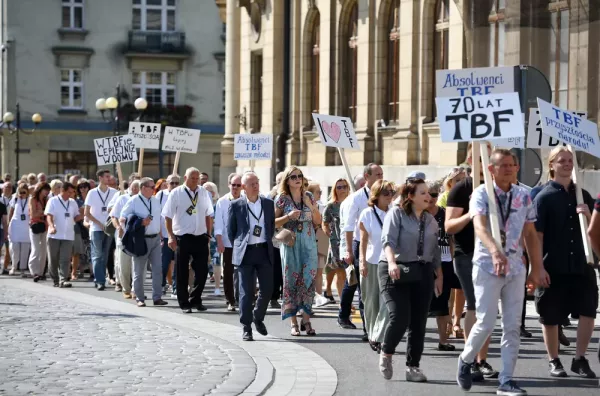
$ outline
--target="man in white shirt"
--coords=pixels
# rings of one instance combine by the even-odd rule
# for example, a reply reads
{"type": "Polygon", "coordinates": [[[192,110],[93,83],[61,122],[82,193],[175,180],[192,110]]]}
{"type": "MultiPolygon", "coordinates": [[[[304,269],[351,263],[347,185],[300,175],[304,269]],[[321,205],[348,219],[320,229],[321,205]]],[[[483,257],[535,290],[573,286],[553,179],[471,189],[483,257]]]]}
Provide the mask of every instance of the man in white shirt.
{"type": "Polygon", "coordinates": [[[55,287],[67,288],[72,286],[67,280],[70,273],[70,263],[75,236],[74,227],[76,222],[82,219],[78,206],[74,199],[70,198],[73,194],[76,188],[70,183],[65,181],[62,186],[61,194],[54,197],[49,200],[45,210],[49,227],[48,228],[48,250],[49,272],[55,287]]]}
{"type": "Polygon", "coordinates": [[[131,183],[127,192],[122,195],[115,194],[115,196],[109,205],[111,208],[110,213],[114,227],[115,225],[116,253],[117,257],[114,259],[117,264],[116,273],[118,270],[118,277],[120,281],[120,286],[121,290],[115,289],[115,291],[122,291],[124,299],[132,299],[132,257],[125,253],[123,250],[122,238],[125,231],[119,220],[124,207],[127,202],[138,194],[140,189],[140,180],[134,180],[131,183]]]}
{"type": "Polygon", "coordinates": [[[217,242],[217,251],[223,255],[223,286],[225,295],[228,305],[228,311],[233,312],[235,308],[236,301],[239,301],[239,288],[237,280],[234,277],[234,267],[232,263],[232,255],[233,251],[232,244],[227,235],[227,229],[228,213],[232,201],[240,197],[242,182],[242,176],[233,172],[229,177],[228,183],[230,192],[218,200],[215,210],[215,215],[214,232],[217,242]]]}
{"type": "MultiPolygon", "coordinates": [[[[2,186],[2,196],[0,197],[0,201],[6,208],[8,214],[9,211],[11,198],[13,193],[13,185],[11,181],[6,181],[2,186]]],[[[8,231],[8,227],[4,228],[4,222],[1,222],[0,227],[1,230],[0,233],[3,236],[5,249],[4,264],[3,269],[7,269],[10,260],[9,247],[8,231]]],[[[14,271],[14,265],[11,271],[12,274],[14,271]]],[[[0,236],[0,241],[2,238],[0,236]]]]}
{"type": "Polygon", "coordinates": [[[99,186],[89,191],[84,204],[85,208],[85,216],[90,224],[90,235],[92,262],[96,288],[100,291],[105,290],[106,276],[106,266],[112,238],[104,233],[104,227],[109,214],[108,209],[108,205],[114,196],[118,191],[107,186],[110,179],[110,171],[106,169],[101,169],[97,171],[99,186]]]}
{"type": "Polygon", "coordinates": [[[361,212],[368,206],[368,202],[370,195],[370,187],[378,180],[383,179],[383,170],[378,164],[370,163],[364,167],[363,175],[366,182],[365,186],[352,194],[346,199],[342,205],[340,215],[342,226],[341,228],[343,243],[340,244],[340,257],[343,257],[346,265],[354,265],[356,277],[359,282],[351,287],[346,280],[346,282],[342,293],[338,318],[338,323],[341,328],[348,329],[356,329],[356,327],[350,320],[352,302],[357,288],[359,292],[359,307],[363,324],[363,341],[369,341],[364,326],[365,321],[361,296],[359,274],[359,264],[358,260],[360,249],[360,232],[358,219],[361,212]],[[342,206],[344,210],[342,214],[342,206]]]}
{"type": "MultiPolygon", "coordinates": [[[[168,243],[168,235],[164,216],[161,216],[162,252],[162,280],[163,294],[166,293],[167,280],[167,276],[171,266],[171,264],[174,260],[174,251],[169,248],[168,243]]],[[[169,193],[180,184],[180,177],[176,174],[170,174],[167,178],[168,189],[162,190],[156,194],[156,198],[158,199],[161,206],[161,213],[165,206],[169,193]]],[[[173,270],[172,283],[172,297],[176,297],[176,270],[174,266],[173,270]]]]}
{"type": "Polygon", "coordinates": [[[147,251],[143,256],[133,256],[133,286],[136,297],[138,307],[145,307],[144,283],[146,276],[146,272],[147,262],[150,262],[152,273],[152,293],[153,303],[156,307],[169,304],[162,299],[162,288],[161,284],[162,278],[161,247],[161,206],[158,200],[154,195],[154,190],[155,184],[152,178],[145,177],[140,180],[140,193],[128,200],[123,209],[120,218],[121,227],[124,228],[126,223],[134,215],[143,220],[142,224],[145,228],[145,239],[147,251]]]}
{"type": "Polygon", "coordinates": [[[165,218],[167,230],[169,235],[168,244],[171,249],[175,251],[175,259],[177,271],[177,297],[180,308],[186,313],[192,313],[191,307],[195,307],[200,311],[205,311],[206,307],[202,303],[202,293],[204,289],[208,273],[209,243],[212,224],[213,205],[208,192],[203,187],[199,186],[200,172],[197,168],[187,168],[184,179],[184,185],[172,190],[162,213],[165,218]],[[190,294],[188,291],[189,268],[190,264],[195,274],[194,285],[190,294]]]}

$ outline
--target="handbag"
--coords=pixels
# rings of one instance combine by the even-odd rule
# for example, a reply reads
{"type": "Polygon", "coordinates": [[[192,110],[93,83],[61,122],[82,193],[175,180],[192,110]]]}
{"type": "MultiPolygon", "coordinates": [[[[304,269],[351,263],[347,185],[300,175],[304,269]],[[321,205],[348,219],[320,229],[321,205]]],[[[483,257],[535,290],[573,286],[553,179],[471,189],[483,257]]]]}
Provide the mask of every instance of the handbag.
{"type": "Polygon", "coordinates": [[[109,216],[106,221],[104,227],[104,233],[109,236],[112,237],[115,235],[116,229],[116,228],[112,222],[112,218],[113,217],[109,216]]]}
{"type": "Polygon", "coordinates": [[[295,243],[296,238],[295,233],[291,231],[288,229],[283,228],[275,235],[275,239],[280,242],[288,246],[289,247],[293,247],[295,243]]]}
{"type": "Polygon", "coordinates": [[[422,281],[422,268],[425,262],[422,258],[423,254],[424,244],[425,220],[425,213],[423,212],[420,217],[419,232],[419,239],[417,251],[417,261],[407,262],[395,261],[400,270],[400,276],[398,280],[394,280],[394,282],[402,284],[409,283],[416,283],[422,281]]]}
{"type": "Polygon", "coordinates": [[[46,232],[46,226],[45,222],[37,222],[39,223],[34,223],[30,225],[30,228],[33,234],[41,234],[45,232],[46,232]]]}

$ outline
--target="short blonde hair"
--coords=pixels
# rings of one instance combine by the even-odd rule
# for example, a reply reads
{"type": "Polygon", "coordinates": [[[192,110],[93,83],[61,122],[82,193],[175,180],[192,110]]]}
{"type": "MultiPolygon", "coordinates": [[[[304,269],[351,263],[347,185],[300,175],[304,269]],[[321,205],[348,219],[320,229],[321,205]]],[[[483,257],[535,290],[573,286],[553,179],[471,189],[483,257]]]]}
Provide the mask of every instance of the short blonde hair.
{"type": "MultiPolygon", "coordinates": [[[[551,167],[553,162],[556,161],[557,158],[561,153],[566,152],[570,153],[573,158],[574,157],[573,153],[568,147],[564,146],[556,146],[550,153],[548,158],[548,162],[549,174],[548,172],[549,179],[553,179],[554,177],[554,172],[551,167]]],[[[573,161],[576,161],[576,158],[574,158],[573,159],[573,161]]]]}
{"type": "Polygon", "coordinates": [[[63,183],[62,181],[58,179],[55,179],[50,182],[50,186],[51,190],[55,190],[53,189],[58,188],[62,187],[63,183]]]}
{"type": "Polygon", "coordinates": [[[213,201],[217,201],[218,200],[220,196],[219,195],[217,185],[212,182],[205,182],[203,186],[205,189],[214,194],[213,201]]]}

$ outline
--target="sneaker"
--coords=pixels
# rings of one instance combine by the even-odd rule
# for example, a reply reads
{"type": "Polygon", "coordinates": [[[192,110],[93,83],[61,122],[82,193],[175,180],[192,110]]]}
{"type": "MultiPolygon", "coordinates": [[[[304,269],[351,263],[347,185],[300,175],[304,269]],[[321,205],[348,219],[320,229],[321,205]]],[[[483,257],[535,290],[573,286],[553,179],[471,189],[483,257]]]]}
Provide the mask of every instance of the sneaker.
{"type": "Polygon", "coordinates": [[[165,301],[161,299],[153,301],[153,305],[156,306],[164,306],[169,304],[165,301]]]}
{"type": "Polygon", "coordinates": [[[270,307],[273,309],[281,309],[281,304],[276,300],[271,300],[270,303],[270,307]]]}
{"type": "Polygon", "coordinates": [[[474,363],[471,367],[471,374],[472,382],[482,382],[486,379],[485,378],[478,363],[474,363]]]}
{"type": "Polygon", "coordinates": [[[427,378],[423,373],[421,369],[417,367],[408,367],[406,370],[406,381],[411,382],[427,382],[427,378]]]}
{"type": "Polygon", "coordinates": [[[105,289],[105,285],[98,285],[97,288],[98,291],[104,291],[105,289]]]}
{"type": "Polygon", "coordinates": [[[392,378],[393,374],[392,358],[390,355],[389,357],[384,355],[385,354],[380,354],[379,365],[379,370],[383,376],[386,380],[390,380],[392,378]]]}
{"type": "Polygon", "coordinates": [[[14,269],[15,268],[11,269],[9,272],[9,275],[12,276],[16,275],[16,273],[14,269]]]}
{"type": "Polygon", "coordinates": [[[462,390],[467,391],[471,390],[473,379],[472,374],[474,363],[465,363],[459,355],[458,364],[457,375],[456,379],[458,384],[462,390]]]}
{"type": "Polygon", "coordinates": [[[227,311],[230,312],[235,312],[236,310],[236,309],[232,304],[228,304],[227,311]]]}
{"type": "Polygon", "coordinates": [[[220,288],[215,288],[214,293],[215,296],[221,296],[223,294],[220,288]]]}
{"type": "Polygon", "coordinates": [[[72,286],[72,284],[68,282],[61,282],[59,286],[61,288],[71,288],[72,286]]]}
{"type": "Polygon", "coordinates": [[[317,295],[315,299],[315,306],[319,307],[327,305],[329,302],[330,301],[326,298],[320,295],[317,295]]]}
{"type": "Polygon", "coordinates": [[[496,378],[499,376],[499,372],[493,369],[491,365],[484,360],[482,360],[476,365],[480,368],[479,369],[485,378],[496,378]]]}
{"type": "Polygon", "coordinates": [[[562,326],[559,326],[558,329],[558,336],[560,344],[566,347],[570,346],[570,342],[563,332],[563,330],[562,326]]]}
{"type": "Polygon", "coordinates": [[[559,358],[556,358],[549,361],[549,372],[551,377],[557,377],[561,378],[568,377],[568,375],[564,369],[564,367],[561,362],[559,358]]]}
{"type": "Polygon", "coordinates": [[[519,387],[515,381],[510,380],[505,383],[500,385],[497,389],[496,394],[504,396],[523,396],[527,395],[527,392],[519,387]]]}
{"type": "Polygon", "coordinates": [[[356,325],[355,325],[348,319],[339,319],[339,317],[337,321],[339,326],[343,329],[356,329],[356,325]]]}
{"type": "Polygon", "coordinates": [[[141,301],[138,301],[137,304],[138,307],[146,307],[146,306],[145,302],[141,301]]]}
{"type": "Polygon", "coordinates": [[[171,296],[171,298],[176,299],[177,299],[177,294],[176,293],[172,293],[171,296]]]}
{"type": "Polygon", "coordinates": [[[590,368],[588,360],[584,357],[580,357],[579,359],[573,358],[571,367],[571,371],[577,374],[581,377],[586,378],[596,378],[596,374],[590,368]]]}
{"type": "Polygon", "coordinates": [[[122,286],[118,284],[115,287],[115,292],[122,292],[122,286]]]}

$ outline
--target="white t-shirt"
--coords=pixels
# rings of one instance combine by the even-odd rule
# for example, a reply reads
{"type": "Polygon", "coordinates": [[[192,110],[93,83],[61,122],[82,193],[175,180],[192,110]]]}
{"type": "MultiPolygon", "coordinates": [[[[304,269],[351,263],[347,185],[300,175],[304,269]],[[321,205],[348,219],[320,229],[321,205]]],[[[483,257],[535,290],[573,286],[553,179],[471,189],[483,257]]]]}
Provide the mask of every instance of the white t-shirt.
{"type": "Polygon", "coordinates": [[[215,210],[214,229],[214,236],[221,235],[224,247],[231,248],[232,246],[231,242],[229,239],[227,231],[228,218],[228,214],[231,203],[234,199],[230,192],[224,196],[220,198],[217,202],[215,210]]]}
{"type": "Polygon", "coordinates": [[[368,202],[370,195],[370,189],[366,186],[348,196],[344,202],[348,201],[349,206],[347,212],[343,215],[346,217],[343,222],[345,226],[340,230],[343,232],[353,232],[353,237],[354,241],[360,241],[360,231],[358,221],[359,216],[364,209],[368,207],[368,202]]]}
{"type": "Polygon", "coordinates": [[[383,252],[381,235],[382,233],[382,227],[379,223],[377,217],[378,215],[382,224],[387,213],[376,207],[368,207],[362,211],[359,218],[359,223],[362,223],[364,228],[368,231],[369,237],[366,253],[366,261],[370,264],[379,264],[380,258],[383,252]]]}
{"type": "Polygon", "coordinates": [[[207,233],[206,221],[206,217],[211,216],[214,211],[211,199],[204,188],[199,185],[195,191],[191,191],[187,186],[183,185],[172,190],[162,211],[162,215],[166,218],[172,218],[173,233],[178,236],[189,234],[198,236],[207,233]],[[195,207],[192,202],[193,198],[197,201],[195,207]]]}
{"type": "MultiPolygon", "coordinates": [[[[161,206],[161,213],[165,206],[168,198],[169,192],[169,191],[165,189],[166,190],[161,190],[156,196],[161,206]]],[[[166,227],[166,222],[164,216],[161,215],[161,222],[162,238],[168,238],[168,233],[166,227]]]]}
{"type": "Polygon", "coordinates": [[[75,238],[74,225],[75,227],[75,217],[79,215],[79,209],[75,200],[70,198],[64,201],[60,195],[51,198],[46,205],[45,214],[49,214],[53,216],[56,233],[52,234],[48,233],[48,238],[62,240],[68,240],[73,241],[75,238]]]}
{"type": "MultiPolygon", "coordinates": [[[[105,192],[100,191],[99,186],[89,191],[85,201],[84,205],[90,207],[91,214],[102,224],[105,224],[109,214],[108,211],[109,204],[114,196],[119,192],[115,189],[109,187],[105,192]]],[[[90,231],[104,231],[94,222],[90,222],[90,231]]]]}
{"type": "Polygon", "coordinates": [[[127,201],[121,212],[120,218],[128,219],[135,214],[139,218],[145,219],[150,216],[152,216],[151,222],[146,226],[145,235],[152,235],[159,234],[161,230],[161,206],[158,200],[155,196],[152,196],[148,199],[139,194],[127,201]]]}
{"type": "Polygon", "coordinates": [[[11,242],[16,243],[30,243],[29,228],[29,223],[30,219],[28,206],[29,198],[23,199],[14,198],[10,201],[10,205],[14,210],[13,216],[9,224],[8,236],[11,242]]]}

